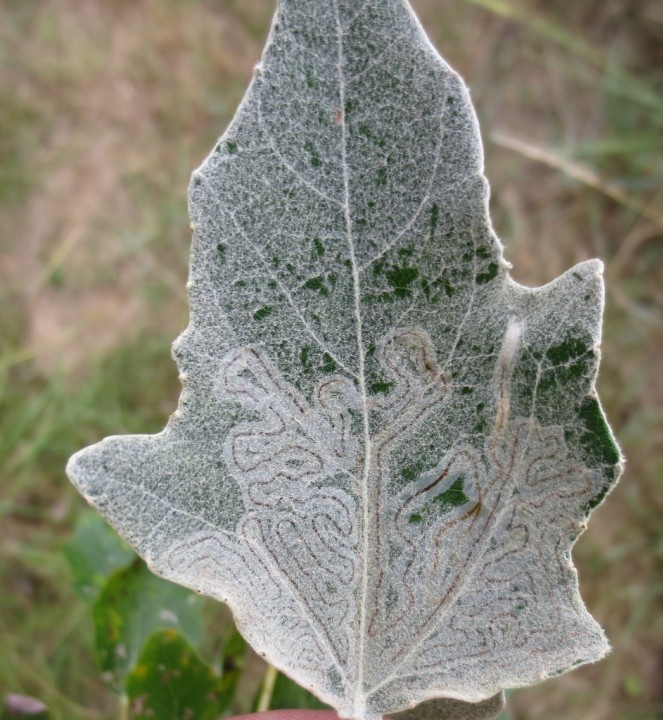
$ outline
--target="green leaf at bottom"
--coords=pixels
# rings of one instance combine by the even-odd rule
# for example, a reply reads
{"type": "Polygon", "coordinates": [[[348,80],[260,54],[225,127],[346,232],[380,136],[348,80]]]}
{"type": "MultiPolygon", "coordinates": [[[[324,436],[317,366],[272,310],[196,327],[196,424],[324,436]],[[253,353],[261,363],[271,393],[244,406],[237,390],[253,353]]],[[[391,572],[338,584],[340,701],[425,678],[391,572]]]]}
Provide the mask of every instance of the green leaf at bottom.
{"type": "Polygon", "coordinates": [[[270,705],[270,710],[285,709],[326,709],[330,707],[323,703],[314,695],[283,674],[279,672],[274,688],[270,705]]]}
{"type": "Polygon", "coordinates": [[[102,670],[110,675],[115,684],[120,684],[123,678],[135,667],[138,657],[147,638],[157,630],[172,628],[182,633],[190,642],[197,644],[201,636],[200,598],[183,588],[166,581],[152,574],[142,562],[138,561],[114,574],[107,583],[93,608],[97,655],[102,670]]]}
{"type": "Polygon", "coordinates": [[[203,662],[186,640],[172,629],[155,633],[147,642],[140,656],[138,664],[128,677],[126,683],[126,691],[130,701],[131,720],[214,720],[221,715],[229,699],[222,678],[218,677],[207,664],[203,662]]]}
{"type": "Polygon", "coordinates": [[[134,552],[110,527],[100,516],[92,512],[86,512],[79,518],[73,535],[63,547],[63,552],[70,566],[73,577],[73,588],[84,601],[92,602],[98,597],[105,583],[114,572],[131,563],[136,557],[134,552]]]}

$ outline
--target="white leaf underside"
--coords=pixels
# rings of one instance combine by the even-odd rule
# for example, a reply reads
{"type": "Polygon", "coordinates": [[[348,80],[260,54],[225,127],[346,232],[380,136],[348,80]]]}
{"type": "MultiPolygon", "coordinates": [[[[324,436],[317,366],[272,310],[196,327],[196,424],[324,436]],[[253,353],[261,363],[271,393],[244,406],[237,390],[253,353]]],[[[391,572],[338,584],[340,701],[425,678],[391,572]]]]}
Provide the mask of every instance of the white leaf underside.
{"type": "Polygon", "coordinates": [[[191,180],[190,209],[194,229],[189,288],[192,320],[173,348],[184,387],[177,412],[159,435],[113,437],[74,455],[68,467],[69,477],[159,574],[229,603],[242,633],[268,660],[348,717],[373,718],[442,697],[402,716],[488,718],[500,710],[502,689],[527,685],[604,656],[608,644],[579,597],[570,551],[589,513],[618,478],[620,457],[595,395],[603,291],[599,261],[584,262],[545,287],[531,290],[513,283],[490,223],[478,126],[466,87],[430,45],[406,0],[281,0],[261,63],[246,96],[224,137],[191,180]]]}

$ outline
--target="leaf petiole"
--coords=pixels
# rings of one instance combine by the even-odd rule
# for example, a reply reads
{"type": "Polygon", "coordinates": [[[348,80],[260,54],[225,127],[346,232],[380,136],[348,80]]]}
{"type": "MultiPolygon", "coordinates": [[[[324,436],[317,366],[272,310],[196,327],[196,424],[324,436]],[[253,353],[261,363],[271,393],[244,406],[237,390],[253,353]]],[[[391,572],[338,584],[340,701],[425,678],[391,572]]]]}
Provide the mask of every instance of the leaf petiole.
{"type": "Polygon", "coordinates": [[[275,685],[278,675],[278,671],[274,666],[269,665],[266,670],[258,701],[256,708],[256,712],[264,712],[269,710],[271,703],[275,685]]]}

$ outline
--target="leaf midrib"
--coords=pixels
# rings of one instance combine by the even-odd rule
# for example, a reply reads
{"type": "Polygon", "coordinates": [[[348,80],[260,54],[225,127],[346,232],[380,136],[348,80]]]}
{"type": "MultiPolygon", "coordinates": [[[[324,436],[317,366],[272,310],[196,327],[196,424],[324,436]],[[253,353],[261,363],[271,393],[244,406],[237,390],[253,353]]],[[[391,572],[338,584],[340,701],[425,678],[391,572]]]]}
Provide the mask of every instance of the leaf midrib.
{"type": "Polygon", "coordinates": [[[363,681],[366,628],[366,603],[369,571],[368,564],[368,552],[370,511],[367,493],[371,458],[371,441],[368,414],[368,402],[365,372],[365,356],[363,346],[361,309],[360,304],[360,284],[359,269],[356,258],[350,209],[349,169],[347,161],[347,133],[343,41],[343,31],[338,0],[332,0],[335,15],[337,34],[337,68],[339,87],[341,143],[341,158],[343,181],[343,209],[353,281],[355,321],[358,364],[358,380],[361,399],[364,430],[364,446],[362,478],[359,489],[361,512],[361,522],[358,546],[361,552],[361,572],[358,603],[358,615],[356,673],[354,703],[356,708],[363,707],[365,699],[362,691],[363,681]]]}

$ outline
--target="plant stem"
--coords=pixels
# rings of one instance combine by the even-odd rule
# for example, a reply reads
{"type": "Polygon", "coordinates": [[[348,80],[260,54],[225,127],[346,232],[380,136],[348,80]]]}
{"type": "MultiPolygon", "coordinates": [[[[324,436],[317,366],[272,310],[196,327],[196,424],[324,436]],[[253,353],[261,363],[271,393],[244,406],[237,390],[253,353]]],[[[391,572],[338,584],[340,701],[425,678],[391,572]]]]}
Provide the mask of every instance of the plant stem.
{"type": "Polygon", "coordinates": [[[259,698],[256,708],[256,712],[263,712],[269,710],[276,680],[279,672],[273,666],[269,665],[266,670],[259,698]]]}
{"type": "Polygon", "coordinates": [[[130,720],[129,711],[130,706],[129,703],[129,698],[124,694],[119,697],[118,720],[130,720]]]}

